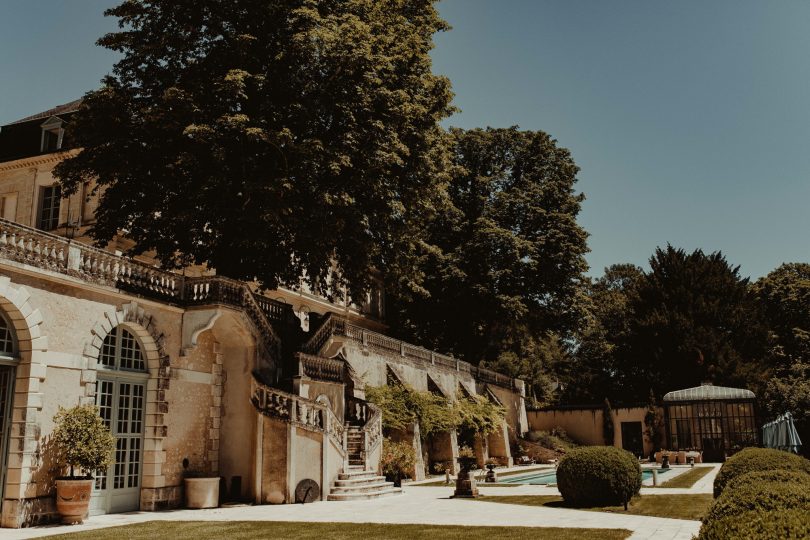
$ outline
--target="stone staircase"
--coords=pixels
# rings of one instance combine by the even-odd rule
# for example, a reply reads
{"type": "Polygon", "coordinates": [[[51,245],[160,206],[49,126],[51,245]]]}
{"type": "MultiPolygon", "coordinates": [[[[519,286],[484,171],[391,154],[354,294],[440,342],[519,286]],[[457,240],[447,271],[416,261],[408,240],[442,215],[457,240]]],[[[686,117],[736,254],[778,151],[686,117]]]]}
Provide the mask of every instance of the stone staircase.
{"type": "Polygon", "coordinates": [[[343,501],[375,499],[401,493],[401,488],[394,487],[393,482],[386,481],[384,476],[378,476],[374,470],[364,470],[362,466],[356,467],[350,466],[348,471],[340,474],[326,500],[331,501],[343,501]]]}
{"type": "Polygon", "coordinates": [[[342,501],[375,499],[401,493],[401,488],[395,488],[393,482],[386,481],[385,477],[377,475],[376,471],[365,469],[365,460],[364,453],[365,435],[360,427],[349,425],[347,432],[348,460],[349,466],[347,471],[340,473],[327,498],[330,501],[342,501]]]}

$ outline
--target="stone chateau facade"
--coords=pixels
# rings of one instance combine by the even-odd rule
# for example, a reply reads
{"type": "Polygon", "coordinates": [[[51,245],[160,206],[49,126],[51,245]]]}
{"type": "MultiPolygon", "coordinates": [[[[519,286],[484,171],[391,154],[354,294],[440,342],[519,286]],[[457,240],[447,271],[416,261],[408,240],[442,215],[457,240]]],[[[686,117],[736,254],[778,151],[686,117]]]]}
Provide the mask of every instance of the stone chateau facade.
{"type": "MultiPolygon", "coordinates": [[[[91,247],[86,234],[95,210],[91,181],[80,194],[63,199],[51,171],[69,153],[70,117],[80,102],[73,102],[0,128],[0,464],[2,527],[22,527],[55,520],[53,479],[58,474],[49,451],[49,436],[58,407],[94,403],[118,439],[114,464],[97,474],[90,513],[161,510],[183,505],[183,477],[190,475],[221,477],[221,499],[262,504],[295,502],[302,481],[315,481],[321,499],[339,500],[382,496],[396,491],[378,478],[382,435],[380,411],[365,400],[365,387],[402,383],[446,396],[481,395],[504,406],[508,414],[500,432],[465,442],[474,446],[480,463],[491,457],[510,464],[510,444],[527,429],[523,382],[387,336],[383,293],[377,290],[361,305],[345,302],[331,303],[302,287],[259,293],[252,285],[191,268],[180,274],[159,269],[147,258],[124,258],[127,239],[118,239],[104,250],[91,247]]],[[[461,433],[449,432],[433,437],[423,449],[417,427],[391,436],[413,442],[421,459],[455,465],[461,433]]]]}

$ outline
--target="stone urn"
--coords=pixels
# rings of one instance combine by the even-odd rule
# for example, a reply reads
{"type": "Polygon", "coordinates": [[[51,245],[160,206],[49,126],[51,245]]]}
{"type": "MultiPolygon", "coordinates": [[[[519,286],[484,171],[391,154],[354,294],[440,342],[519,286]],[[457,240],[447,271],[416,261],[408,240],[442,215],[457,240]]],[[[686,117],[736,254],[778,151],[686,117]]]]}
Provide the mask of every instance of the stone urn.
{"type": "Polygon", "coordinates": [[[56,507],[62,518],[62,523],[67,524],[81,524],[88,513],[89,506],[93,483],[93,479],[88,478],[77,479],[65,478],[67,479],[56,479],[56,507]]]}
{"type": "Polygon", "coordinates": [[[661,469],[669,469],[670,467],[669,458],[669,454],[663,454],[662,457],[661,469]]]}
{"type": "Polygon", "coordinates": [[[186,507],[192,509],[217,508],[219,505],[219,495],[220,477],[188,477],[184,479],[185,485],[186,507]]]}
{"type": "Polygon", "coordinates": [[[472,457],[460,457],[456,459],[461,469],[456,480],[456,487],[453,498],[474,498],[479,496],[479,492],[476,483],[475,476],[470,472],[474,469],[476,462],[476,458],[472,457]]]}
{"type": "Polygon", "coordinates": [[[485,482],[488,483],[493,483],[497,482],[497,475],[494,470],[496,465],[494,463],[490,463],[486,465],[487,471],[485,482]]]}

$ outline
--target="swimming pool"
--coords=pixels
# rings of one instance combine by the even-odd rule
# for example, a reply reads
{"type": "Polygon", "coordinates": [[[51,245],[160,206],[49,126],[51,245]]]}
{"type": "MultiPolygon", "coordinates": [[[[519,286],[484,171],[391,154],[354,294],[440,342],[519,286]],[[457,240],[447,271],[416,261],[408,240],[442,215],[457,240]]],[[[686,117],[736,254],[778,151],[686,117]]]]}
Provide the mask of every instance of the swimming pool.
{"type": "MultiPolygon", "coordinates": [[[[499,479],[499,483],[518,484],[544,485],[557,483],[556,471],[539,471],[539,472],[523,475],[503,477],[499,479]]],[[[652,477],[653,473],[652,469],[642,469],[642,480],[646,480],[652,477]]],[[[669,471],[671,469],[657,469],[659,476],[669,471]]]]}

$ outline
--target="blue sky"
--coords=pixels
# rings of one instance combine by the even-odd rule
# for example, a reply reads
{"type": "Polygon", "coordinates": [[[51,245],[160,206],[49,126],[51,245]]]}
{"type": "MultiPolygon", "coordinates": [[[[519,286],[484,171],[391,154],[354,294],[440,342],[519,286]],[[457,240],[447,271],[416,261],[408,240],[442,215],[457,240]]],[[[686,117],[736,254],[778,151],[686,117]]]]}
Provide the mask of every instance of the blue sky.
{"type": "MultiPolygon", "coordinates": [[[[460,112],[446,123],[461,127],[520,125],[524,129],[545,130],[571,151],[581,169],[578,187],[587,196],[579,221],[590,234],[588,260],[595,276],[609,263],[630,262],[644,266],[655,247],[670,244],[687,249],[721,250],[744,276],[760,277],[783,262],[810,261],[810,2],[749,0],[697,1],[443,0],[438,8],[454,29],[436,37],[435,71],[451,78],[460,112]]],[[[94,46],[97,37],[115,28],[115,22],[100,15],[114,0],[0,0],[0,124],[71,100],[96,85],[115,60],[114,54],[94,46]]]]}

